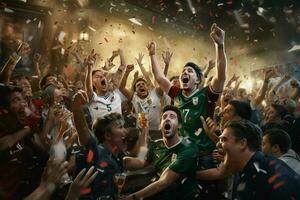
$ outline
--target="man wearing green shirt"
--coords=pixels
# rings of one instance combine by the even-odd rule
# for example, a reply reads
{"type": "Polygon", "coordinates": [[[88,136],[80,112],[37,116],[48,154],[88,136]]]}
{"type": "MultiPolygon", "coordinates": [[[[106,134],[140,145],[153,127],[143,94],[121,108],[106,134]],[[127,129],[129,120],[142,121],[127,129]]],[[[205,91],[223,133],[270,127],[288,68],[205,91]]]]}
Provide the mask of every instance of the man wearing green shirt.
{"type": "Polygon", "coordinates": [[[145,160],[141,160],[137,158],[127,157],[124,158],[124,164],[127,169],[134,170],[143,168],[150,164],[152,164],[160,176],[158,180],[147,186],[147,187],[124,198],[126,200],[144,199],[164,190],[169,189],[167,195],[166,199],[190,200],[197,199],[199,195],[199,190],[197,184],[197,180],[195,177],[195,172],[197,169],[197,163],[198,149],[196,145],[187,139],[184,139],[179,136],[179,130],[182,121],[180,111],[174,106],[169,105],[164,108],[160,125],[163,139],[155,141],[150,147],[145,160]],[[172,185],[172,189],[169,188],[172,185]]]}
{"type": "MultiPolygon", "coordinates": [[[[212,153],[215,148],[215,142],[219,139],[214,133],[212,134],[205,133],[200,118],[201,115],[205,119],[208,117],[213,118],[214,111],[216,102],[223,89],[226,78],[226,73],[227,63],[224,44],[225,36],[225,32],[214,23],[211,28],[211,33],[210,35],[215,45],[216,57],[216,74],[208,86],[202,89],[198,89],[203,77],[201,70],[196,64],[189,62],[183,67],[180,77],[181,88],[171,85],[170,81],[164,75],[158,63],[156,56],[156,46],[154,42],[151,42],[148,46],[149,54],[151,59],[152,69],[155,79],[164,92],[168,93],[171,98],[174,102],[174,105],[179,108],[183,120],[182,125],[182,130],[181,132],[183,136],[187,136],[196,143],[199,149],[199,169],[208,169],[214,167],[212,156],[212,153]]],[[[213,194],[216,192],[211,192],[209,193],[213,194]]]]}

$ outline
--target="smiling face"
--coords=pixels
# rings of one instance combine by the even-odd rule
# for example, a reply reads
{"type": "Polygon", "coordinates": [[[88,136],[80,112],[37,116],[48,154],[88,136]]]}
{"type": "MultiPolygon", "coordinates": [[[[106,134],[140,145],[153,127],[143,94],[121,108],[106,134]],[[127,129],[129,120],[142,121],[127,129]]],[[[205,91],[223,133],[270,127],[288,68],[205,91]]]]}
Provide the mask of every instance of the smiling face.
{"type": "Polygon", "coordinates": [[[276,110],[275,110],[273,106],[270,106],[268,110],[267,109],[266,118],[266,122],[275,122],[280,120],[280,117],[276,110]]]}
{"type": "Polygon", "coordinates": [[[16,116],[21,123],[25,121],[25,120],[28,115],[28,109],[29,111],[28,105],[24,98],[20,92],[14,92],[10,95],[9,104],[9,110],[16,115],[16,116]]]}
{"type": "Polygon", "coordinates": [[[239,163],[240,155],[243,151],[244,149],[244,145],[242,145],[241,140],[237,140],[235,136],[232,128],[225,128],[225,130],[224,130],[219,138],[219,142],[217,143],[217,147],[221,149],[225,153],[225,157],[224,160],[228,163],[233,166],[237,164],[235,163],[239,163]]]}
{"type": "Polygon", "coordinates": [[[145,81],[141,80],[142,81],[137,81],[135,85],[135,87],[137,94],[138,97],[142,98],[142,99],[147,97],[148,95],[148,89],[147,85],[145,81]]]}
{"type": "Polygon", "coordinates": [[[193,91],[197,86],[200,82],[200,81],[195,70],[191,67],[189,66],[185,66],[183,69],[183,70],[180,77],[181,87],[184,90],[189,91],[193,91]]]}
{"type": "Polygon", "coordinates": [[[108,82],[103,72],[99,70],[99,71],[94,72],[94,74],[92,76],[92,81],[93,85],[96,89],[98,91],[102,94],[105,94],[107,92],[108,88],[108,82]]]}
{"type": "Polygon", "coordinates": [[[168,110],[163,113],[160,125],[160,127],[162,134],[163,138],[170,139],[174,137],[178,132],[178,127],[179,129],[180,125],[178,121],[178,117],[176,113],[175,112],[171,110],[168,110]]]}
{"type": "Polygon", "coordinates": [[[32,91],[30,81],[29,83],[28,79],[24,78],[21,79],[17,81],[17,87],[18,85],[21,89],[22,87],[22,93],[25,98],[33,97],[32,96],[32,91]]]}

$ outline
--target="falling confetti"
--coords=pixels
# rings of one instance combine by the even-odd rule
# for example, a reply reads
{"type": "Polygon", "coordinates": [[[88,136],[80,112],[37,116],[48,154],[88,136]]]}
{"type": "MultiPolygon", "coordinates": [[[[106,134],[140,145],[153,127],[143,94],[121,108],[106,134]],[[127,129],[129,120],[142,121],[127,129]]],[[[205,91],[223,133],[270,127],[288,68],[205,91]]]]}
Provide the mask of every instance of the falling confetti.
{"type": "Polygon", "coordinates": [[[92,28],[94,27],[88,26],[88,28],[94,32],[96,32],[96,29],[92,28]]]}
{"type": "Polygon", "coordinates": [[[10,13],[14,13],[14,10],[8,8],[4,8],[4,12],[10,13]]]}

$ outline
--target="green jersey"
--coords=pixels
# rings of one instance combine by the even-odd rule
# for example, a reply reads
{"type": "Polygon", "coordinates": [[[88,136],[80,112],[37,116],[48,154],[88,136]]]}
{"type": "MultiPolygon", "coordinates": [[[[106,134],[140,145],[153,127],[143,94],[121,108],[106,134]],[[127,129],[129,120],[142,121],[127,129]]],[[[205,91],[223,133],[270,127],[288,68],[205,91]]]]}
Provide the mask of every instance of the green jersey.
{"type": "Polygon", "coordinates": [[[209,115],[213,120],[213,115],[216,102],[219,96],[219,94],[212,91],[211,87],[206,87],[201,90],[197,89],[189,96],[185,96],[180,88],[172,86],[169,92],[169,96],[174,100],[174,105],[180,109],[181,113],[183,122],[182,123],[182,128],[181,132],[184,137],[187,136],[198,145],[200,151],[207,151],[211,152],[215,147],[215,145],[206,134],[203,129],[201,121],[200,116],[202,116],[206,119],[209,115]]]}
{"type": "Polygon", "coordinates": [[[171,189],[167,189],[168,191],[168,199],[192,200],[197,198],[199,191],[197,184],[198,183],[196,177],[197,163],[198,149],[196,145],[192,142],[185,138],[175,145],[169,148],[166,147],[162,139],[156,141],[150,144],[148,154],[147,152],[146,161],[153,164],[155,168],[160,176],[167,167],[171,170],[180,175],[180,177],[171,189]]]}

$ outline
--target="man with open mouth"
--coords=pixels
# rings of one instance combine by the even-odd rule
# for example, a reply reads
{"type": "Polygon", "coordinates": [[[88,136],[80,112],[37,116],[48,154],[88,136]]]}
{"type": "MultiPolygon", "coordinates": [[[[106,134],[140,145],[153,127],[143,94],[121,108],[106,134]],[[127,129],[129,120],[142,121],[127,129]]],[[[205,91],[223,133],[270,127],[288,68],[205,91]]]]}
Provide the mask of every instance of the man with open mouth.
{"type": "Polygon", "coordinates": [[[133,83],[133,91],[126,88],[126,83],[130,72],[134,70],[134,65],[127,65],[124,75],[121,80],[119,89],[128,100],[130,100],[133,106],[135,113],[143,113],[147,115],[147,119],[149,123],[149,129],[152,131],[158,131],[160,122],[160,114],[164,104],[165,105],[170,104],[170,99],[159,87],[155,88],[151,87],[147,81],[144,77],[138,77],[133,83]]]}
{"type": "Polygon", "coordinates": [[[179,200],[189,200],[198,199],[199,195],[199,190],[197,181],[195,178],[195,171],[197,168],[197,163],[198,149],[196,145],[186,138],[180,137],[179,132],[182,121],[181,115],[179,109],[171,105],[169,105],[163,108],[160,124],[162,139],[156,141],[151,144],[145,160],[142,160],[138,158],[130,157],[124,157],[124,166],[129,170],[133,170],[142,169],[152,163],[159,176],[159,179],[141,190],[124,198],[127,200],[144,199],[159,193],[158,196],[153,197],[153,199],[168,200],[166,199],[179,200]]]}
{"type": "Polygon", "coordinates": [[[212,155],[213,150],[216,148],[212,137],[216,137],[216,135],[206,134],[200,120],[200,116],[213,118],[213,113],[215,108],[215,104],[220,95],[223,90],[224,84],[226,77],[226,69],[227,63],[224,45],[225,36],[225,32],[214,23],[211,28],[211,33],[210,35],[215,45],[216,57],[216,74],[208,86],[200,90],[199,91],[198,86],[201,82],[202,78],[202,71],[195,63],[189,62],[184,66],[180,76],[181,88],[171,85],[170,81],[166,78],[161,70],[156,57],[156,46],[154,42],[151,42],[148,46],[149,53],[151,60],[153,74],[160,87],[174,100],[174,105],[180,109],[182,115],[183,121],[181,134],[188,137],[198,145],[200,152],[199,156],[200,156],[199,168],[206,169],[214,166],[212,155]]]}
{"type": "Polygon", "coordinates": [[[115,112],[121,114],[122,112],[121,105],[123,100],[125,99],[118,89],[112,90],[112,92],[109,88],[109,82],[106,77],[104,71],[99,69],[93,70],[96,60],[97,55],[93,50],[85,61],[85,65],[87,66],[87,71],[85,85],[87,93],[89,99],[88,108],[91,119],[91,125],[97,118],[105,116],[107,114],[115,112]]]}

